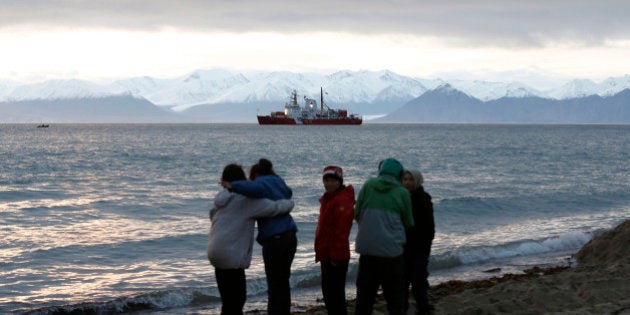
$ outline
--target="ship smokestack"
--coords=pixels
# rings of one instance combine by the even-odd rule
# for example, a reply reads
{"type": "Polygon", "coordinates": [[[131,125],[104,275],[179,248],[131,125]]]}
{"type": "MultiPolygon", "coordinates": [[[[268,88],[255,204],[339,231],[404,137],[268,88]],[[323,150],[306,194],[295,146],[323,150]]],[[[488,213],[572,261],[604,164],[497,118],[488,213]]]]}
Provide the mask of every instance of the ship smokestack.
{"type": "Polygon", "coordinates": [[[323,87],[320,87],[320,111],[323,112],[324,101],[323,98],[323,87]]]}

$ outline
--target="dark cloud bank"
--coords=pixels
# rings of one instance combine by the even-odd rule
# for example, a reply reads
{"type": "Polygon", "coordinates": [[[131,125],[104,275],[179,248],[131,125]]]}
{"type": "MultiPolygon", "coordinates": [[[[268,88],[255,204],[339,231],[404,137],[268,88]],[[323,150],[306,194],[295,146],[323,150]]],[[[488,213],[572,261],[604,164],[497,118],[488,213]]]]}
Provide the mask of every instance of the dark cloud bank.
{"type": "Polygon", "coordinates": [[[155,31],[167,27],[205,32],[218,31],[244,32],[259,31],[290,32],[334,31],[364,34],[382,34],[397,33],[441,37],[455,44],[487,46],[518,47],[533,47],[561,41],[585,45],[598,45],[607,40],[630,38],[630,2],[623,0],[604,1],[576,0],[543,1],[487,0],[466,2],[457,0],[435,1],[398,0],[384,1],[325,0],[319,1],[267,1],[249,0],[223,1],[219,0],[205,1],[138,0],[82,1],[66,0],[52,1],[30,0],[5,0],[0,11],[0,28],[27,25],[34,27],[108,28],[155,31]]]}

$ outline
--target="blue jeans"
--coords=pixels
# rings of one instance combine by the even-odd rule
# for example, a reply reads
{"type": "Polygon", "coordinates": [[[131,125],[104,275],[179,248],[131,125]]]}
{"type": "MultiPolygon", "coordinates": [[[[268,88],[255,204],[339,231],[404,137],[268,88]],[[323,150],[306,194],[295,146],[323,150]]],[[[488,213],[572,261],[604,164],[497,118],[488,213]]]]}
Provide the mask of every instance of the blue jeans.
{"type": "Polygon", "coordinates": [[[263,241],[262,242],[263,255],[268,291],[268,315],[290,315],[291,293],[290,282],[291,266],[297,247],[297,239],[295,231],[290,231],[285,233],[273,236],[263,241]]]}

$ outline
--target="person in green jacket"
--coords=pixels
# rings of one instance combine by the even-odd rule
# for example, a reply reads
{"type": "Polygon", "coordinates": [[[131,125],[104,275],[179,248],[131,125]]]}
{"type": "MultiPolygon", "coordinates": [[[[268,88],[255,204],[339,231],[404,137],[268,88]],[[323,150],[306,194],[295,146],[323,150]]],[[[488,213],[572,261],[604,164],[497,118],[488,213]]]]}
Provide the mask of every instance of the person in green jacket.
{"type": "Polygon", "coordinates": [[[404,314],[404,309],[406,296],[403,252],[406,239],[406,229],[414,225],[411,200],[408,192],[401,184],[402,179],[405,171],[401,163],[393,158],[389,158],[381,162],[379,169],[378,177],[367,180],[360,190],[355,207],[355,218],[358,224],[358,231],[355,243],[355,251],[360,254],[358,275],[356,282],[357,289],[356,314],[361,315],[372,313],[375,297],[379,287],[382,286],[384,296],[386,300],[389,314],[404,314]]]}

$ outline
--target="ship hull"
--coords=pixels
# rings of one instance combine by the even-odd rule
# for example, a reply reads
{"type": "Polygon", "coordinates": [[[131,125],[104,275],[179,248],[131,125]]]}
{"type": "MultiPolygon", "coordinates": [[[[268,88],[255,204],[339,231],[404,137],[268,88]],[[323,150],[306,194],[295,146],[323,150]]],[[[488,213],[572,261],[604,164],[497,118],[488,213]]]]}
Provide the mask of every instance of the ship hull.
{"type": "Polygon", "coordinates": [[[362,125],[362,119],[358,119],[356,118],[352,119],[348,118],[340,119],[311,119],[305,118],[298,121],[292,118],[286,117],[257,116],[258,121],[259,125],[296,125],[300,124],[307,125],[362,125]]]}
{"type": "Polygon", "coordinates": [[[310,119],[304,118],[306,119],[302,119],[303,124],[308,125],[361,125],[362,123],[362,119],[353,119],[349,118],[337,119],[310,119]]]}
{"type": "Polygon", "coordinates": [[[297,124],[295,120],[295,119],[288,117],[281,117],[261,116],[257,116],[258,122],[261,125],[295,125],[297,124]]]}

